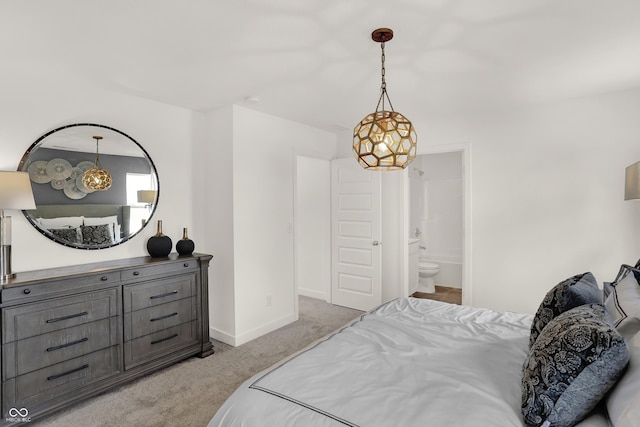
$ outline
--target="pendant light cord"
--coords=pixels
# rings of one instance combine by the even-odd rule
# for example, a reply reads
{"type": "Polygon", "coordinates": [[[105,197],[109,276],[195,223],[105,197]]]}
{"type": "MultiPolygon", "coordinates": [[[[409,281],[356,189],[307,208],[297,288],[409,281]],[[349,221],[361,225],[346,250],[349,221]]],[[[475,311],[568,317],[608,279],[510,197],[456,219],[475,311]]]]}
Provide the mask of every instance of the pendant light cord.
{"type": "Polygon", "coordinates": [[[99,140],[103,138],[98,136],[98,137],[95,136],[93,137],[96,141],[96,159],[95,163],[97,168],[101,168],[99,161],[99,140]]]}
{"type": "Polygon", "coordinates": [[[387,100],[392,111],[394,111],[393,107],[387,92],[386,87],[386,81],[385,77],[386,73],[385,64],[385,50],[384,52],[385,42],[383,35],[381,43],[381,93],[376,109],[377,113],[382,102],[382,110],[385,111],[385,96],[387,100]]]}

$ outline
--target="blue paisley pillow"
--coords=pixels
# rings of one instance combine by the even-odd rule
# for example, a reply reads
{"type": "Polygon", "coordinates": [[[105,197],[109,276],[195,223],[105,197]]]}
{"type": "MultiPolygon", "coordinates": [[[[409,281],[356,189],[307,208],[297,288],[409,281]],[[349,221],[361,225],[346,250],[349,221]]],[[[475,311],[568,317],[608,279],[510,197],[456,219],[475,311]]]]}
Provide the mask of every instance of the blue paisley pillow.
{"type": "Polygon", "coordinates": [[[586,304],[562,313],[549,322],[533,345],[523,366],[522,385],[522,411],[525,423],[529,426],[542,426],[565,427],[573,426],[585,417],[599,402],[622,374],[629,360],[629,350],[623,338],[611,323],[603,304],[586,304]]]}
{"type": "Polygon", "coordinates": [[[530,349],[546,325],[554,318],[565,311],[584,304],[603,303],[603,297],[602,292],[598,287],[596,280],[592,273],[586,272],[569,278],[559,283],[548,292],[539,307],[534,317],[531,329],[529,344],[530,349]]]}

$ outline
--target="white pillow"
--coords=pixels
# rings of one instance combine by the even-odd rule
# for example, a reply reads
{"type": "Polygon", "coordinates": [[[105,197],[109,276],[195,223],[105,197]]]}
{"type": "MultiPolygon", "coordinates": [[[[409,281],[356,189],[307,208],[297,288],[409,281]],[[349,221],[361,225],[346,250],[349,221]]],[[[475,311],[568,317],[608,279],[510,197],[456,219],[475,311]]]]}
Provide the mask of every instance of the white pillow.
{"type": "Polygon", "coordinates": [[[640,271],[630,269],[613,287],[609,295],[605,301],[605,306],[610,315],[615,327],[626,340],[630,339],[640,331],[640,286],[638,278],[640,271]]]}
{"type": "Polygon", "coordinates": [[[37,219],[43,228],[50,229],[54,229],[68,227],[74,228],[79,227],[83,224],[83,215],[78,217],[70,217],[48,218],[39,218],[37,219]]]}
{"type": "Polygon", "coordinates": [[[115,223],[114,226],[114,238],[115,242],[118,242],[122,240],[121,235],[121,225],[117,223],[115,223]]]}
{"type": "Polygon", "coordinates": [[[85,217],[84,220],[84,225],[91,226],[106,224],[117,224],[118,220],[117,215],[112,215],[114,216],[100,217],[85,217]]]}
{"type": "Polygon", "coordinates": [[[629,351],[630,358],[627,370],[612,389],[606,399],[606,404],[610,420],[615,427],[637,427],[640,419],[640,331],[630,339],[626,340],[629,351]]]}

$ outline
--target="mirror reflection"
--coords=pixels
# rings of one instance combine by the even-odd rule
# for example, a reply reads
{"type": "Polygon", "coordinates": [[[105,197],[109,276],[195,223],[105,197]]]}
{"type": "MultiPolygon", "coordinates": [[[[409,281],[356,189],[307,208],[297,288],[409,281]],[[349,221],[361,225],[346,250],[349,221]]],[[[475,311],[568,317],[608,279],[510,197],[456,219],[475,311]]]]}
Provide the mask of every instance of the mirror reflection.
{"type": "Polygon", "coordinates": [[[18,169],[29,173],[37,209],[23,212],[29,221],[45,236],[63,245],[84,249],[102,249],[123,243],[142,230],[155,211],[159,194],[159,184],[156,169],[146,151],[132,138],[119,130],[98,124],[73,124],[50,131],[35,141],[22,158],[18,169]]]}

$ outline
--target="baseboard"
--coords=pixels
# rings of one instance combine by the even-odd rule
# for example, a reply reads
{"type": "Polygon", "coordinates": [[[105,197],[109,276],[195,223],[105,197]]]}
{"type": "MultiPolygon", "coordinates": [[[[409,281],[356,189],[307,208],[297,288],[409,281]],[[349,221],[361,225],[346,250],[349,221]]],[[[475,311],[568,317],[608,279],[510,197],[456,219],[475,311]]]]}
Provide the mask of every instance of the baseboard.
{"type": "Polygon", "coordinates": [[[330,302],[330,300],[326,292],[319,291],[301,288],[298,288],[298,295],[302,295],[303,296],[321,300],[328,302],[330,302]]]}
{"type": "MultiPolygon", "coordinates": [[[[210,327],[209,332],[210,337],[216,340],[224,343],[231,346],[237,346],[235,336],[220,330],[210,327]]],[[[215,344],[214,347],[215,350],[215,344]]]]}
{"type": "Polygon", "coordinates": [[[236,347],[255,339],[298,320],[298,316],[294,313],[290,313],[290,314],[254,329],[234,336],[219,330],[210,327],[210,336],[215,339],[229,345],[236,347]]]}

